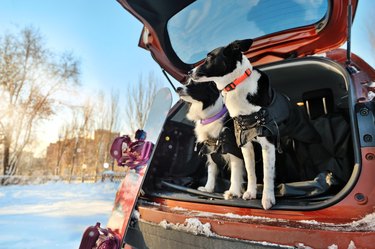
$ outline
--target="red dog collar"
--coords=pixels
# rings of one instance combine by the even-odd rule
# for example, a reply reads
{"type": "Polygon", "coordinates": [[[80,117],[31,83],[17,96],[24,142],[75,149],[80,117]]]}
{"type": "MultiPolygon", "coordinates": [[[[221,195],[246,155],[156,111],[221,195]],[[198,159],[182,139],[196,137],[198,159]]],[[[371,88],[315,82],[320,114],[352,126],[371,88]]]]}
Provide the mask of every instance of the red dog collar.
{"type": "Polygon", "coordinates": [[[238,84],[239,85],[242,82],[248,77],[250,76],[252,72],[251,71],[250,69],[247,69],[244,74],[237,78],[232,82],[225,86],[223,90],[228,91],[226,92],[234,90],[238,84]]]}

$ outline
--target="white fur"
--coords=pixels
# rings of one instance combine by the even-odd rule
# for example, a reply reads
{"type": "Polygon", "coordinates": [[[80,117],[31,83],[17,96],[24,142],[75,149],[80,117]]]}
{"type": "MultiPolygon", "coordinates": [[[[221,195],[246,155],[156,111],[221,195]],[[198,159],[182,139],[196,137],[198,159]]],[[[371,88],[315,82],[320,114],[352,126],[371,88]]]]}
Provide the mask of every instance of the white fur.
{"type": "MultiPolygon", "coordinates": [[[[260,77],[260,73],[252,70],[252,66],[247,58],[243,56],[242,61],[237,63],[236,69],[232,72],[221,77],[202,77],[198,78],[194,77],[197,68],[193,69],[193,77],[195,82],[213,81],[215,82],[219,90],[223,90],[225,86],[239,77],[249,68],[252,72],[250,76],[247,78],[233,90],[228,92],[222,91],[225,104],[231,117],[235,117],[241,115],[248,115],[253,113],[259,111],[261,107],[250,104],[245,97],[249,94],[247,93],[254,94],[258,89],[258,81],[260,77]]],[[[261,146],[262,150],[264,177],[263,181],[264,185],[262,196],[262,205],[264,209],[270,209],[275,203],[274,188],[275,166],[275,146],[264,137],[257,137],[256,140],[261,146]]],[[[250,141],[241,148],[244,158],[248,181],[247,188],[242,197],[244,199],[256,199],[256,186],[255,163],[253,146],[250,141]]]]}
{"type": "Polygon", "coordinates": [[[198,190],[205,192],[209,192],[210,193],[214,192],[215,185],[216,181],[216,177],[218,172],[218,168],[216,164],[212,159],[210,155],[207,155],[207,170],[208,172],[207,177],[207,181],[205,185],[206,186],[202,186],[198,187],[198,190]]]}
{"type": "MultiPolygon", "coordinates": [[[[211,117],[218,113],[223,108],[223,100],[221,96],[216,100],[215,104],[203,110],[202,109],[202,103],[193,99],[189,96],[185,95],[180,95],[180,98],[187,102],[191,103],[187,116],[188,119],[195,122],[195,133],[197,138],[197,142],[205,142],[209,137],[214,138],[218,138],[223,127],[223,123],[222,120],[224,117],[206,125],[201,124],[200,120],[211,117]]],[[[230,154],[225,155],[222,155],[224,159],[228,164],[231,171],[231,184],[229,190],[225,191],[224,196],[225,199],[229,199],[235,197],[242,197],[242,185],[244,173],[244,164],[242,159],[230,154]]],[[[208,175],[206,185],[198,188],[198,190],[206,192],[213,192],[215,187],[216,178],[218,171],[216,163],[212,160],[211,155],[207,155],[207,165],[208,175]]]]}
{"type": "Polygon", "coordinates": [[[244,165],[243,160],[233,155],[229,154],[228,154],[224,157],[230,157],[225,159],[229,160],[229,164],[231,172],[230,182],[231,184],[229,190],[225,191],[224,196],[225,199],[230,199],[234,197],[241,197],[242,195],[242,186],[244,171],[244,165]]]}

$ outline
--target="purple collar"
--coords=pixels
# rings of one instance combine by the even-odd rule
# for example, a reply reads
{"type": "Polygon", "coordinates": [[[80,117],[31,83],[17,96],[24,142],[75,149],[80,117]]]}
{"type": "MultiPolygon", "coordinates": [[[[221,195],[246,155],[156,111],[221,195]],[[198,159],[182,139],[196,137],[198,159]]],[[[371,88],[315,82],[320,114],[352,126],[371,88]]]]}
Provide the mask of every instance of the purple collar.
{"type": "Polygon", "coordinates": [[[227,113],[227,109],[225,105],[223,105],[223,107],[220,112],[211,117],[204,119],[200,120],[200,123],[203,125],[205,125],[213,122],[217,120],[227,113]]]}

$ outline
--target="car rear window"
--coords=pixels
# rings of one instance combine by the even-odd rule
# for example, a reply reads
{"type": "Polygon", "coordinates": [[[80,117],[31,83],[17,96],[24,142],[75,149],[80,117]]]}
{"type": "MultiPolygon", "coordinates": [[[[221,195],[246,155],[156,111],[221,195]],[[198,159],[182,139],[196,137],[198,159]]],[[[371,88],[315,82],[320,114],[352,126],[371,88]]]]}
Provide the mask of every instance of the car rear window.
{"type": "Polygon", "coordinates": [[[241,0],[231,1],[227,0],[223,1],[215,0],[197,0],[175,15],[168,21],[167,28],[172,47],[179,58],[186,64],[192,64],[204,58],[208,52],[217,47],[225,45],[236,39],[241,39],[254,38],[288,29],[310,25],[318,22],[325,18],[328,11],[328,0],[289,0],[285,1],[265,0],[241,0]]]}

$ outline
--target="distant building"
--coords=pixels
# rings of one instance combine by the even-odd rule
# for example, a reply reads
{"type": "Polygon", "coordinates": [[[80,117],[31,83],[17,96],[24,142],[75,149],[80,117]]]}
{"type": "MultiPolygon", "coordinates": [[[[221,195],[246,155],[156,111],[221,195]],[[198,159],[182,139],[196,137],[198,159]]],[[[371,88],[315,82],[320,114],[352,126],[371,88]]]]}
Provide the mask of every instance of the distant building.
{"type": "Polygon", "coordinates": [[[98,175],[106,169],[103,168],[104,162],[110,165],[110,170],[113,166],[114,171],[121,171],[121,167],[114,167],[114,162],[111,157],[109,151],[114,138],[118,137],[119,133],[115,132],[111,132],[107,130],[99,129],[94,132],[94,138],[88,138],[80,137],[69,139],[60,140],[54,143],[52,143],[47,147],[46,164],[49,169],[53,174],[63,176],[71,176],[69,175],[77,176],[83,174],[94,175],[98,175]]]}

